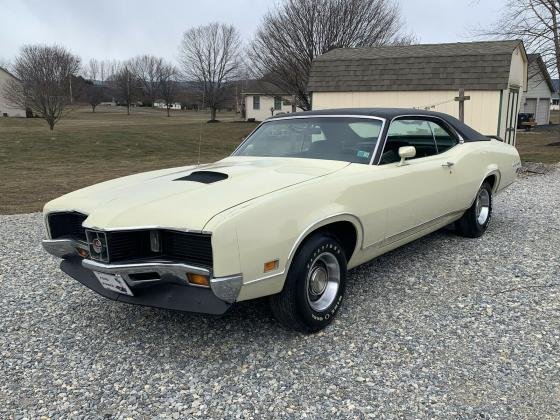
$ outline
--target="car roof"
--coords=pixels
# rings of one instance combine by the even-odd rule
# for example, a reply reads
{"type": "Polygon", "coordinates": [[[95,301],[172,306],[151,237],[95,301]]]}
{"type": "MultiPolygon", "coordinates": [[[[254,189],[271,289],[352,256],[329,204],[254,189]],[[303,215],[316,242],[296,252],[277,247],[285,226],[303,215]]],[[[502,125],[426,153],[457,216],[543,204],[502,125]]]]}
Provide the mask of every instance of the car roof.
{"type": "Polygon", "coordinates": [[[338,109],[328,109],[312,111],[308,111],[278,115],[267,119],[272,120],[279,118],[300,117],[327,116],[331,115],[334,116],[357,116],[378,117],[389,121],[395,118],[403,116],[415,116],[434,117],[442,119],[450,125],[462,136],[465,141],[480,141],[489,140],[489,138],[483,135],[452,116],[448,114],[432,111],[408,108],[342,108],[338,109]]]}

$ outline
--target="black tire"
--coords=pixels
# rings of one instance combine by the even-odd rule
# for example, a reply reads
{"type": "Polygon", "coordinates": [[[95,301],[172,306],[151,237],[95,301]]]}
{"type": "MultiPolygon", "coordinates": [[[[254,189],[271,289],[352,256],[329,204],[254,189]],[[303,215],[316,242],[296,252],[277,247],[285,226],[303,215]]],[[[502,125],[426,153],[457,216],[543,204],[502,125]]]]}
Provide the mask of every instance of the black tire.
{"type": "Polygon", "coordinates": [[[456,232],[463,237],[475,238],[482,236],[486,230],[492,216],[492,187],[488,182],[484,182],[478,191],[473,204],[455,224],[456,232]],[[477,206],[481,206],[479,200],[485,201],[487,209],[487,215],[484,217],[477,206]]]}
{"type": "Polygon", "coordinates": [[[331,323],[342,302],[345,289],[347,269],[346,257],[343,249],[337,240],[333,237],[324,233],[317,233],[305,241],[296,253],[289,269],[283,290],[278,294],[271,296],[270,301],[272,312],[278,321],[287,328],[306,333],[311,333],[319,331],[331,323]],[[313,295],[312,283],[322,285],[320,281],[312,281],[317,278],[324,280],[327,285],[323,293],[317,300],[313,300],[319,294],[313,295]],[[339,276],[338,287],[335,294],[333,284],[336,283],[336,275],[326,274],[326,277],[320,277],[321,264],[323,264],[325,273],[336,273],[336,264],[339,268],[339,276]],[[328,305],[323,309],[319,309],[322,298],[323,304],[328,305]],[[327,297],[327,287],[331,287],[330,292],[327,297]]]}

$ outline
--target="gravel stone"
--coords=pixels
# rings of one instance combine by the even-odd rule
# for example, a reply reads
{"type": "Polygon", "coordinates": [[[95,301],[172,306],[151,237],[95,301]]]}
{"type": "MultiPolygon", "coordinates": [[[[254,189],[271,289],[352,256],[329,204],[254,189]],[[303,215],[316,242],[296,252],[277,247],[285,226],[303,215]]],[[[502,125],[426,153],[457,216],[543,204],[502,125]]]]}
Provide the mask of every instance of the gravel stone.
{"type": "Polygon", "coordinates": [[[0,418],[77,418],[200,417],[229,418],[293,417],[482,418],[556,418],[560,412],[560,169],[545,174],[521,178],[495,199],[494,215],[486,235],[478,239],[459,238],[449,228],[436,232],[351,271],[345,303],[334,323],[323,332],[308,336],[284,330],[272,318],[265,299],[241,304],[222,317],[188,314],[128,305],[106,300],[60,272],[57,259],[46,254],[39,243],[44,234],[41,214],[0,216],[0,418]]]}

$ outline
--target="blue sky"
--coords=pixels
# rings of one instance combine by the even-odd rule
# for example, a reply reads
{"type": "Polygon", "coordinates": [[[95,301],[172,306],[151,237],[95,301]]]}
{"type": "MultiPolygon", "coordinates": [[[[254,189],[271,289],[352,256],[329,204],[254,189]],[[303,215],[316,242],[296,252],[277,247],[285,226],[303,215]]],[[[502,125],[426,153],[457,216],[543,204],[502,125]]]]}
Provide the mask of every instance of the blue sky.
{"type": "MultiPolygon", "coordinates": [[[[24,43],[57,43],[67,46],[86,61],[91,58],[125,59],[141,53],[152,53],[174,61],[182,33],[187,28],[214,21],[228,22],[238,27],[244,39],[249,40],[263,15],[276,4],[279,0],[226,0],[222,1],[202,0],[175,0],[151,1],[97,0],[93,2],[62,0],[0,0],[0,61],[11,60],[24,43]]],[[[469,41],[468,31],[474,26],[491,24],[504,0],[400,0],[401,8],[408,27],[422,43],[469,41]]]]}

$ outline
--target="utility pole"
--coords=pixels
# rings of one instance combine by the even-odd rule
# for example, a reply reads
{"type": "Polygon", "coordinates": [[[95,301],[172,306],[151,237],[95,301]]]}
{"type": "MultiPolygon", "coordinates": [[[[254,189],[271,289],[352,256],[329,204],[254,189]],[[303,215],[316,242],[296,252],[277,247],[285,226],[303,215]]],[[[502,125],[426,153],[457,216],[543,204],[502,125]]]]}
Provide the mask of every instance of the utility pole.
{"type": "Polygon", "coordinates": [[[469,100],[472,98],[469,96],[465,96],[465,90],[461,88],[459,91],[459,96],[454,98],[454,100],[459,102],[459,120],[464,123],[464,107],[465,101],[469,100]]]}

